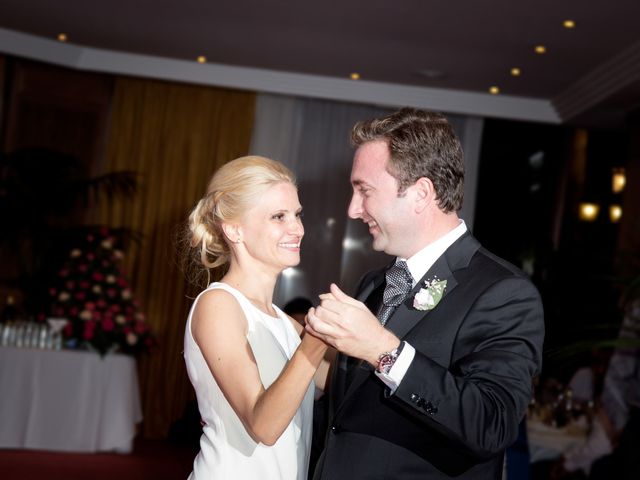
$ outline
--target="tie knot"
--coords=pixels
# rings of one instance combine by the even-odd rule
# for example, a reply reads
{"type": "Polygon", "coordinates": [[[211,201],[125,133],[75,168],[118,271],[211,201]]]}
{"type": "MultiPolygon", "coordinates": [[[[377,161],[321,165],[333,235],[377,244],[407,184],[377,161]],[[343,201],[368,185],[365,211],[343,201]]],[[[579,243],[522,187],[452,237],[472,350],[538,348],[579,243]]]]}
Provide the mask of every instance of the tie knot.
{"type": "Polygon", "coordinates": [[[383,301],[384,305],[394,307],[399,305],[410,291],[412,287],[413,279],[405,261],[400,261],[395,263],[386,273],[386,286],[383,295],[383,301]]]}

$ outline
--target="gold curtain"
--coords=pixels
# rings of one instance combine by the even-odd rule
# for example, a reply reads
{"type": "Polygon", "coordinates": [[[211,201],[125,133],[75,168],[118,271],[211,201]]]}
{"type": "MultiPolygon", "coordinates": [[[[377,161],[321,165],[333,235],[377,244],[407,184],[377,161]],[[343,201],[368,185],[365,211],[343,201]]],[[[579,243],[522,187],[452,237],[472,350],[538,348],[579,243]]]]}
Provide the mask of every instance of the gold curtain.
{"type": "Polygon", "coordinates": [[[141,243],[133,242],[125,253],[124,271],[131,281],[134,295],[138,298],[150,324],[159,337],[159,348],[150,355],[141,357],[138,366],[144,417],[142,434],[149,438],[165,437],[173,421],[181,416],[187,401],[194,397],[186,373],[182,354],[184,326],[190,302],[186,292],[191,292],[176,262],[175,233],[202,194],[213,171],[227,161],[246,154],[249,147],[255,106],[255,94],[237,91],[120,77],[116,82],[106,152],[105,171],[134,170],[139,173],[140,189],[132,200],[115,200],[101,203],[96,221],[114,227],[127,227],[143,234],[141,243]]]}

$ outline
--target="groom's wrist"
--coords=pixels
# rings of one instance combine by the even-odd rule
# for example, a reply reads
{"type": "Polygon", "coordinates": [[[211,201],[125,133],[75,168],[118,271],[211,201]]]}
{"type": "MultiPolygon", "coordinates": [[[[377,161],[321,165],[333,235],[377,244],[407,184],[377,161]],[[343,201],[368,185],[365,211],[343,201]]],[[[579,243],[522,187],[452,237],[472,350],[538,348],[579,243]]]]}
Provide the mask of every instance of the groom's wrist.
{"type": "Polygon", "coordinates": [[[377,372],[382,374],[387,375],[395,363],[397,359],[401,353],[404,346],[406,342],[400,342],[399,345],[392,349],[379,354],[377,363],[375,367],[377,372]]]}

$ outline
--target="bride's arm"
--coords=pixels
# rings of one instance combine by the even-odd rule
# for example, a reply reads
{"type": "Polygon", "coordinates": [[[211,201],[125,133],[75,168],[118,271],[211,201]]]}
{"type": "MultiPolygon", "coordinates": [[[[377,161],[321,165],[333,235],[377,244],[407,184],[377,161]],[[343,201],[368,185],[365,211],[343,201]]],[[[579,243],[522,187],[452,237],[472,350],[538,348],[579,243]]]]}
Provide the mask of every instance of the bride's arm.
{"type": "Polygon", "coordinates": [[[192,333],[217,383],[248,432],[255,441],[272,446],[284,431],[295,414],[318,367],[323,358],[326,348],[324,343],[309,334],[304,334],[300,345],[276,381],[266,390],[262,385],[255,359],[246,338],[247,322],[242,310],[234,297],[227,292],[220,290],[213,290],[202,295],[195,308],[192,320],[192,333]]]}

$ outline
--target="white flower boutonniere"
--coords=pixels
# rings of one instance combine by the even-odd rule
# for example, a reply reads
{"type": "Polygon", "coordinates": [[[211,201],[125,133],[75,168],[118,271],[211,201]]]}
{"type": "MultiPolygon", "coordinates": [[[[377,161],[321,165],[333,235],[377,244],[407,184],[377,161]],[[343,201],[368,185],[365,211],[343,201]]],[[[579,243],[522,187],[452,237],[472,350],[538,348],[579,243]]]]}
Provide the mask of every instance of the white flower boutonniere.
{"type": "Polygon", "coordinates": [[[419,290],[414,297],[413,308],[424,311],[433,309],[439,302],[442,298],[447,284],[447,280],[438,280],[436,277],[431,280],[424,281],[424,287],[419,290]]]}

